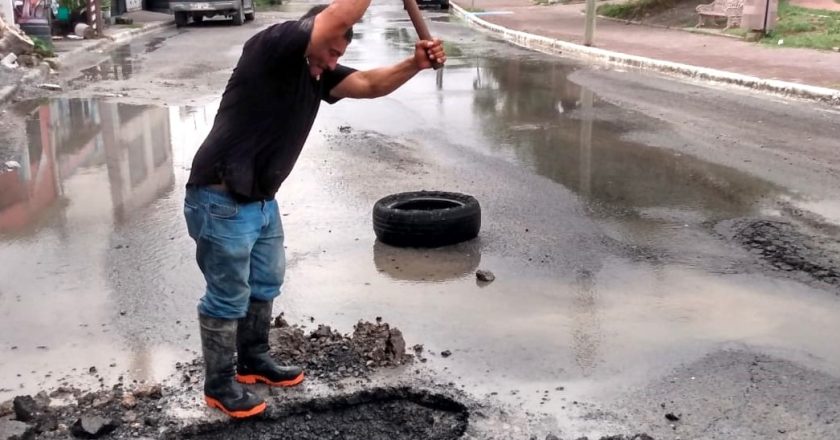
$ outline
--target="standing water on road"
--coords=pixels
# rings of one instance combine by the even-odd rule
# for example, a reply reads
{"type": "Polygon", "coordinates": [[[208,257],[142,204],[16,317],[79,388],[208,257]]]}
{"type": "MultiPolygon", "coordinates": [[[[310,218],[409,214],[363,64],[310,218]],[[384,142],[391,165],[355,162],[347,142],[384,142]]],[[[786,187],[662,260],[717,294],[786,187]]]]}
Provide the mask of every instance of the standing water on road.
{"type": "Polygon", "coordinates": [[[21,152],[20,167],[0,175],[0,313],[2,317],[0,369],[2,396],[31,392],[42,386],[68,382],[97,383],[89,367],[96,367],[99,376],[109,383],[127,371],[127,380],[158,380],[171,371],[173,362],[192,358],[191,324],[193,318],[176,312],[194,306],[198,292],[184,296],[184,265],[190,264],[190,246],[180,228],[181,191],[175,190],[183,181],[190,159],[185,150],[196,148],[209,128],[213,110],[204,108],[173,108],[114,103],[92,99],[57,99],[42,103],[28,103],[18,106],[26,119],[27,148],[21,152]]]}

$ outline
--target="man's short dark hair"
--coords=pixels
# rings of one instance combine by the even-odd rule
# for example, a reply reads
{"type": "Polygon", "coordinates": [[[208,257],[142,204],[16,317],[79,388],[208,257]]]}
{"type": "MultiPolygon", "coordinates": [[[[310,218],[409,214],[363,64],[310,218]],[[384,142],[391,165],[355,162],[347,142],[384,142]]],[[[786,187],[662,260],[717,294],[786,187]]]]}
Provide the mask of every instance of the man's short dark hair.
{"type": "MultiPolygon", "coordinates": [[[[301,20],[310,18],[314,17],[326,9],[330,5],[324,4],[320,4],[322,5],[317,5],[311,8],[300,18],[301,20]]],[[[348,44],[353,41],[354,32],[352,26],[345,32],[344,37],[348,44]]]]}

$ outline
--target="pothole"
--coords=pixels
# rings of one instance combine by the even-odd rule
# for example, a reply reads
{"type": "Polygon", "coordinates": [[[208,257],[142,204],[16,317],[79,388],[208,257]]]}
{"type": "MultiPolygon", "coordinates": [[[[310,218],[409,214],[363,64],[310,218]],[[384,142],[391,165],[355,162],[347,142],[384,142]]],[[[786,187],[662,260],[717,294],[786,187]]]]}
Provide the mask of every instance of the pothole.
{"type": "Polygon", "coordinates": [[[793,225],[782,221],[766,220],[755,220],[743,224],[736,230],[735,239],[742,245],[777,269],[786,272],[802,272],[820,281],[836,286],[840,285],[840,242],[834,238],[815,234],[807,235],[801,232],[793,225]]]}
{"type": "Polygon", "coordinates": [[[405,440],[454,439],[461,438],[467,429],[469,413],[464,405],[448,397],[426,391],[407,388],[378,388],[350,394],[316,399],[269,409],[264,417],[237,422],[219,422],[189,427],[167,438],[176,439],[252,439],[301,440],[330,438],[376,440],[405,440]]]}

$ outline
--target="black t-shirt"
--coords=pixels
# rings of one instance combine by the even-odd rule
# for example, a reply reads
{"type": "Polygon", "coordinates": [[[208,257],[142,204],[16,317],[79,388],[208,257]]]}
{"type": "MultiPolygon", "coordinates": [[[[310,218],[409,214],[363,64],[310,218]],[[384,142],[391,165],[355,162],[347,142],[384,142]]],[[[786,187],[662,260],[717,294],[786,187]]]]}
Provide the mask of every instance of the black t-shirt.
{"type": "Polygon", "coordinates": [[[188,185],[204,185],[224,183],[235,198],[247,201],[272,199],[292,169],[308,136],[322,100],[333,103],[338,100],[330,96],[330,91],[355,70],[341,65],[333,71],[325,71],[318,80],[310,75],[305,54],[311,35],[313,19],[286,22],[274,25],[258,33],[246,42],[240,59],[228,83],[211,131],[194,158],[188,185]]]}

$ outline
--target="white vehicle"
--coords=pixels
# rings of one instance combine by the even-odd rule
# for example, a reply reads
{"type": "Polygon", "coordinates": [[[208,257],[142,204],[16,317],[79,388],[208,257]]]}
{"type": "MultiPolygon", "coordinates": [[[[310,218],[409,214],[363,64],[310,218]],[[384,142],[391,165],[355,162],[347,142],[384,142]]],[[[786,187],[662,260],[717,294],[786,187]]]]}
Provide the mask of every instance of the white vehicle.
{"type": "Polygon", "coordinates": [[[174,13],[176,26],[181,27],[187,25],[191,17],[195,23],[199,23],[206,17],[212,17],[220,15],[232,18],[233,24],[237,26],[241,25],[246,21],[252,21],[255,17],[255,6],[252,0],[208,0],[200,2],[177,0],[170,0],[170,8],[174,13]]]}

